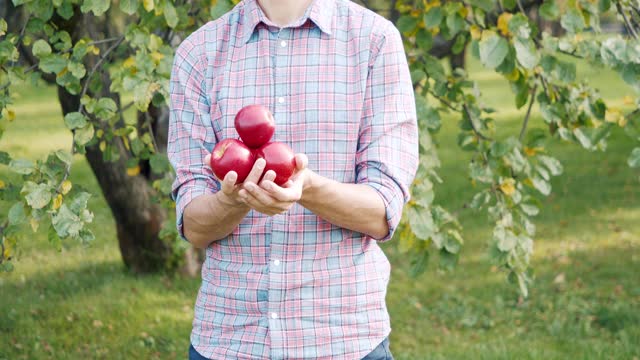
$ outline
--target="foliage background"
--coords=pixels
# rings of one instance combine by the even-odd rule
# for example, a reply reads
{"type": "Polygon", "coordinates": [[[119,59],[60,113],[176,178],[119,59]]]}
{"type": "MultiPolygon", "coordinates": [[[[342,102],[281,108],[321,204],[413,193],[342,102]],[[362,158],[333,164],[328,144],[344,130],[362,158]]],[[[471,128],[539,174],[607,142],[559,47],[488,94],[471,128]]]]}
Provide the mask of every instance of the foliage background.
{"type": "MultiPolygon", "coordinates": [[[[423,166],[405,217],[405,227],[385,249],[392,262],[393,271],[388,300],[393,322],[392,349],[398,358],[467,358],[471,353],[483,358],[632,358],[638,355],[640,283],[633,273],[639,258],[638,197],[638,125],[637,94],[640,52],[633,28],[635,2],[547,2],[533,9],[569,32],[558,34],[558,41],[535,37],[539,21],[528,21],[517,13],[529,11],[530,2],[504,1],[499,3],[476,1],[430,2],[402,3],[386,12],[405,35],[418,97],[423,133],[423,166]],[[430,55],[445,40],[450,48],[467,49],[467,71],[455,71],[430,55]],[[614,24],[631,23],[624,34],[594,34],[602,9],[614,24]],[[534,264],[536,283],[529,298],[523,297],[532,278],[529,260],[534,264]],[[486,200],[492,215],[472,210],[486,200]],[[425,261],[436,250],[440,267],[425,261]],[[518,287],[504,284],[505,269],[518,287]],[[532,217],[539,212],[536,232],[531,231],[532,217]],[[534,256],[529,246],[534,235],[537,241],[534,256]],[[560,167],[555,160],[540,160],[542,155],[560,159],[560,167]],[[428,267],[434,271],[412,278],[428,267]],[[621,19],[619,5],[630,19],[621,19]]],[[[75,47],[54,28],[47,45],[32,38],[28,44],[39,65],[22,65],[9,45],[27,36],[3,37],[3,131],[0,173],[2,198],[3,266],[19,269],[1,277],[0,358],[76,358],[90,356],[101,358],[182,358],[187,345],[192,305],[198,282],[172,273],[134,276],[122,264],[115,229],[117,223],[87,162],[81,155],[85,145],[101,150],[104,166],[125,157],[127,178],[145,177],[153,190],[164,194],[171,176],[148,120],[140,122],[140,114],[163,100],[171,47],[159,41],[158,29],[192,29],[199,22],[224,11],[229,3],[203,4],[199,11],[189,14],[186,3],[125,1],[111,4],[116,11],[107,14],[124,36],[104,37],[104,42],[74,39],[75,47]],[[67,111],[63,122],[54,88],[32,86],[40,76],[36,68],[74,93],[96,95],[95,99],[85,98],[79,112],[67,111]],[[114,59],[104,61],[112,70],[95,74],[110,78],[121,98],[100,100],[101,86],[85,79],[110,48],[114,59]],[[128,23],[126,11],[145,8],[139,23],[128,23]],[[75,45],[90,60],[86,67],[76,55],[75,45]],[[75,140],[73,157],[63,151],[75,140]]],[[[78,3],[37,1],[25,3],[40,13],[78,3]]],[[[104,2],[83,1],[81,11],[92,16],[108,10],[104,2]]],[[[173,254],[186,250],[181,242],[169,242],[173,254]]],[[[164,234],[165,241],[175,235],[168,226],[164,234]]]]}

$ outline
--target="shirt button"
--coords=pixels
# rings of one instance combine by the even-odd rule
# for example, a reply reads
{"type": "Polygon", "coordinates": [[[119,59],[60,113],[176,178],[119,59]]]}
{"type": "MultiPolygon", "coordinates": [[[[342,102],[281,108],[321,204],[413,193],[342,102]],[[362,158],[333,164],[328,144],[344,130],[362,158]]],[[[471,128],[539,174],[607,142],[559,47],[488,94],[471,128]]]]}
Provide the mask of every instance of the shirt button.
{"type": "Polygon", "coordinates": [[[285,102],[285,101],[284,97],[279,97],[278,100],[279,103],[281,104],[285,102]]]}
{"type": "Polygon", "coordinates": [[[280,43],[280,46],[284,48],[285,47],[287,46],[287,42],[284,40],[283,39],[280,43]]]}
{"type": "Polygon", "coordinates": [[[271,318],[273,319],[277,319],[278,316],[277,313],[271,313],[271,318]]]}
{"type": "Polygon", "coordinates": [[[280,265],[280,260],[276,259],[275,261],[274,259],[274,265],[276,266],[280,265]]]}

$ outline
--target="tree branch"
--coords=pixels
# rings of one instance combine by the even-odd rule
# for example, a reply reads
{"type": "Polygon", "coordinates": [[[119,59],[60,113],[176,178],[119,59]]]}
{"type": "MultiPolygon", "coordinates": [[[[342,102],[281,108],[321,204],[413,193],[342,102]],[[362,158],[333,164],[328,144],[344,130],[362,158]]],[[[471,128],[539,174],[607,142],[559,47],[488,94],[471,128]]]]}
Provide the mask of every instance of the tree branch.
{"type": "Polygon", "coordinates": [[[616,1],[616,8],[618,12],[623,18],[625,25],[627,29],[633,36],[636,40],[639,38],[638,34],[634,28],[630,23],[619,1],[616,1]]]}
{"type": "Polygon", "coordinates": [[[536,84],[532,90],[531,97],[529,104],[523,123],[519,136],[520,143],[521,141],[522,143],[527,128],[529,119],[531,114],[531,110],[534,103],[538,84],[536,84]]]}
{"type": "Polygon", "coordinates": [[[463,109],[465,113],[469,119],[469,122],[475,134],[482,139],[488,141],[492,141],[493,139],[484,135],[476,128],[474,123],[473,122],[471,114],[465,102],[463,105],[463,109]]]}
{"type": "MultiPolygon", "coordinates": [[[[97,69],[104,61],[108,57],[110,53],[122,43],[124,39],[124,34],[118,38],[115,44],[108,48],[105,52],[92,68],[86,80],[81,93],[79,99],[82,99],[87,92],[90,81],[97,69]]],[[[83,107],[82,103],[81,101],[77,112],[81,112],[83,107]]]]}

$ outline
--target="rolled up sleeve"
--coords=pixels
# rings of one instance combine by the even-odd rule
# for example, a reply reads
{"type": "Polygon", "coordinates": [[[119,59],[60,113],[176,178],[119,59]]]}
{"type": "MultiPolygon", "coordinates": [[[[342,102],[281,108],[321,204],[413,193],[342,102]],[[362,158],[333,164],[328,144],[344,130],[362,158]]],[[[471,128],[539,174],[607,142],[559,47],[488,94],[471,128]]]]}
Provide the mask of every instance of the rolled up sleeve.
{"type": "Polygon", "coordinates": [[[217,192],[220,188],[220,184],[215,178],[210,168],[204,161],[206,155],[211,152],[216,143],[210,112],[211,106],[205,81],[206,63],[191,40],[197,34],[193,33],[192,37],[185,39],[177,49],[173,63],[170,81],[170,115],[167,154],[176,174],[172,187],[172,197],[176,203],[176,225],[180,235],[184,240],[183,218],[184,210],[191,201],[199,196],[217,192]]]}
{"type": "Polygon", "coordinates": [[[356,182],[369,185],[378,192],[384,202],[389,230],[386,236],[378,240],[382,242],[391,239],[401,219],[403,207],[410,200],[410,187],[415,177],[418,165],[418,132],[414,93],[400,32],[389,22],[386,27],[373,45],[365,94],[365,98],[356,156],[356,182]]]}

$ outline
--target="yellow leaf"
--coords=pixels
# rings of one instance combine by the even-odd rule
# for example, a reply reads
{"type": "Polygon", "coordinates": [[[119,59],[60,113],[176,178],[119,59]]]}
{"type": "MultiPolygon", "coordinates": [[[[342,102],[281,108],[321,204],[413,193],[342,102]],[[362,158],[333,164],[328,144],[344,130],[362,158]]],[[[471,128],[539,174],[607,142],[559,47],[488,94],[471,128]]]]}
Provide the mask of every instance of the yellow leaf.
{"type": "Polygon", "coordinates": [[[10,109],[7,108],[7,114],[6,114],[8,121],[12,121],[15,120],[16,115],[14,110],[10,109]]]}
{"type": "Polygon", "coordinates": [[[469,11],[467,7],[463,7],[457,12],[462,16],[460,17],[466,18],[468,14],[468,10],[469,11]]]}
{"type": "Polygon", "coordinates": [[[430,1],[428,0],[424,2],[425,8],[425,12],[428,12],[430,8],[437,7],[441,6],[441,4],[440,0],[430,1]]]}
{"type": "Polygon", "coordinates": [[[64,196],[65,195],[71,190],[72,186],[72,185],[71,181],[67,180],[66,180],[62,182],[61,187],[61,192],[64,196]]]}
{"type": "Polygon", "coordinates": [[[58,194],[54,200],[53,203],[53,210],[55,210],[59,209],[62,204],[63,200],[62,194],[58,194]]]}
{"type": "Polygon", "coordinates": [[[0,180],[0,189],[1,189],[5,188],[6,184],[5,185],[4,181],[0,180]]]}
{"type": "Polygon", "coordinates": [[[127,171],[127,175],[132,176],[137,176],[140,172],[140,168],[137,164],[136,166],[132,168],[128,168],[127,171]]]}
{"type": "Polygon", "coordinates": [[[508,25],[510,20],[512,16],[512,14],[507,12],[503,12],[499,17],[497,23],[497,27],[504,36],[508,35],[509,33],[508,25]]]}
{"type": "Polygon", "coordinates": [[[634,103],[634,101],[632,97],[628,95],[627,95],[623,97],[623,103],[626,105],[633,105],[634,103]]]}
{"type": "Polygon", "coordinates": [[[99,55],[100,53],[100,48],[93,45],[89,45],[91,46],[88,46],[87,51],[90,52],[94,55],[99,55]]]}
{"type": "Polygon", "coordinates": [[[157,51],[155,51],[150,54],[150,55],[156,65],[164,58],[164,54],[161,53],[157,51]]]}
{"type": "Polygon", "coordinates": [[[104,140],[99,143],[99,148],[101,152],[104,152],[106,148],[106,140],[105,142],[104,140]]]}
{"type": "Polygon", "coordinates": [[[125,147],[129,152],[130,148],[130,144],[127,136],[125,135],[126,136],[122,136],[122,139],[125,147]]]}
{"type": "Polygon", "coordinates": [[[500,189],[505,195],[510,196],[515,193],[515,180],[512,178],[507,178],[501,183],[499,187],[500,189]]]}
{"type": "Polygon", "coordinates": [[[102,138],[104,134],[104,131],[101,129],[100,129],[96,131],[96,137],[98,138],[102,138]]]}
{"type": "Polygon", "coordinates": [[[135,66],[135,58],[132,56],[130,56],[124,61],[122,66],[127,69],[135,66]]]}
{"type": "Polygon", "coordinates": [[[507,80],[512,81],[514,82],[518,80],[520,76],[520,73],[518,69],[516,68],[514,68],[514,69],[510,74],[506,75],[505,76],[507,80]]]}
{"type": "Polygon", "coordinates": [[[440,30],[440,28],[439,27],[435,27],[428,30],[432,33],[431,34],[435,36],[435,35],[439,34],[440,30]]]}
{"type": "Polygon", "coordinates": [[[615,108],[609,108],[606,110],[605,117],[605,121],[607,122],[614,123],[618,123],[620,122],[620,118],[624,117],[622,113],[619,109],[615,108]]]}
{"type": "Polygon", "coordinates": [[[479,40],[481,37],[482,32],[480,28],[477,25],[473,24],[470,28],[470,33],[473,40],[479,40]]]}
{"type": "Polygon", "coordinates": [[[33,231],[33,232],[37,232],[39,225],[39,221],[33,218],[30,219],[30,224],[33,231]]]}
{"type": "Polygon", "coordinates": [[[524,147],[524,151],[527,156],[532,157],[530,156],[535,156],[536,152],[536,150],[534,148],[524,147]]]}
{"type": "Polygon", "coordinates": [[[153,10],[155,6],[154,1],[155,0],[143,0],[143,5],[145,10],[149,12],[153,10]]]}
{"type": "Polygon", "coordinates": [[[3,255],[4,259],[9,259],[11,255],[11,251],[9,246],[7,245],[6,244],[3,255]]]}

